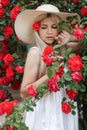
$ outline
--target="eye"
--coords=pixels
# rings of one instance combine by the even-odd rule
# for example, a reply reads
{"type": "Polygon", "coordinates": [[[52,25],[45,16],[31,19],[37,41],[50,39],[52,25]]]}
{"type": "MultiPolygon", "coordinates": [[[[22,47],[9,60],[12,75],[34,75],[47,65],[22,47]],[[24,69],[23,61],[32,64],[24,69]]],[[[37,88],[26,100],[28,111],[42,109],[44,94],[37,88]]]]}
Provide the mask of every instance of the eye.
{"type": "Polygon", "coordinates": [[[53,25],[52,26],[53,29],[57,29],[57,25],[55,24],[53,25]]]}
{"type": "Polygon", "coordinates": [[[41,29],[46,29],[48,27],[41,27],[41,29]]]}
{"type": "Polygon", "coordinates": [[[48,27],[46,26],[41,26],[41,29],[46,29],[48,27]]]}

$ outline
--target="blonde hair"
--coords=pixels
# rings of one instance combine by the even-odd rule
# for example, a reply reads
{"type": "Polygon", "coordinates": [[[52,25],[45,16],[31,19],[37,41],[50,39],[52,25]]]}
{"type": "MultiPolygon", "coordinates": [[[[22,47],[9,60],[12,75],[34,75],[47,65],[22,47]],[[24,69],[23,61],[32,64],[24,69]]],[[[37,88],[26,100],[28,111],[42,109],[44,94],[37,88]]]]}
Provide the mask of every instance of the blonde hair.
{"type": "Polygon", "coordinates": [[[50,18],[49,17],[53,20],[51,21],[55,21],[57,25],[58,25],[58,24],[61,20],[61,19],[58,15],[50,13],[44,13],[46,14],[41,14],[40,16],[36,18],[34,22],[36,21],[40,22],[46,18],[50,18]]]}

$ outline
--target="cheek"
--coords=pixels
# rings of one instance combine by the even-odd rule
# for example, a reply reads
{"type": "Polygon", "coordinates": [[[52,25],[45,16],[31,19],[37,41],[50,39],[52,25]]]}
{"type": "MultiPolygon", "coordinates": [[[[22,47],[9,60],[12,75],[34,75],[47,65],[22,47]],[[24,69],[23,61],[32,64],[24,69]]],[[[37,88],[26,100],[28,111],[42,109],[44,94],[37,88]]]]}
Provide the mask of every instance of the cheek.
{"type": "Polygon", "coordinates": [[[46,33],[43,33],[45,32],[40,30],[39,33],[40,38],[43,38],[44,37],[46,33]]]}

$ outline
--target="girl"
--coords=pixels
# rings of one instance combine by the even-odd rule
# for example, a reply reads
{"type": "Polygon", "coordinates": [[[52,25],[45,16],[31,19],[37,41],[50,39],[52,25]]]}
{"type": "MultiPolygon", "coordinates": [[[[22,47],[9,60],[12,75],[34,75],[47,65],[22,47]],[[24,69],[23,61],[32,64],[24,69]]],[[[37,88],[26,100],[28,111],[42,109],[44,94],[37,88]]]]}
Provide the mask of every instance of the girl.
{"type": "MultiPolygon", "coordinates": [[[[41,58],[41,55],[45,47],[50,45],[54,46],[55,40],[56,42],[57,43],[66,44],[64,49],[61,49],[61,56],[57,56],[57,58],[62,59],[62,55],[65,48],[72,47],[74,49],[79,47],[78,43],[74,41],[73,43],[72,39],[72,37],[69,33],[64,30],[63,29],[62,33],[58,34],[58,24],[61,20],[65,20],[69,16],[75,16],[80,17],[77,14],[73,13],[69,13],[59,12],[58,8],[54,6],[49,4],[39,6],[36,10],[26,10],[20,13],[17,18],[15,22],[15,29],[16,33],[20,39],[26,43],[30,43],[34,44],[34,47],[31,47],[27,55],[27,57],[25,65],[25,69],[21,86],[21,97],[24,99],[28,97],[28,87],[32,85],[33,85],[35,89],[39,87],[42,83],[47,82],[49,78],[48,77],[46,73],[46,67],[41,58]]],[[[29,130],[78,130],[78,113],[74,116],[70,114],[66,115],[62,112],[61,108],[61,104],[62,98],[65,93],[63,89],[60,89],[62,90],[55,93],[50,93],[50,92],[45,94],[42,99],[41,99],[37,102],[37,106],[35,107],[34,112],[27,112],[26,115],[25,123],[29,128],[29,130]]]]}

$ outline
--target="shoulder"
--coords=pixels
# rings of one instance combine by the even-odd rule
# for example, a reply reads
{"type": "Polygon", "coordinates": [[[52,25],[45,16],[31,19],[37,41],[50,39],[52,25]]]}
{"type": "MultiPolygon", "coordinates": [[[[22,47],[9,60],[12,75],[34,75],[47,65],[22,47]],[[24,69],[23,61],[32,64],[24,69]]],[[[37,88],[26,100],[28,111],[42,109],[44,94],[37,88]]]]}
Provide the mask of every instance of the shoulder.
{"type": "Polygon", "coordinates": [[[28,56],[30,57],[31,56],[35,58],[40,58],[40,51],[38,47],[31,47],[28,52],[27,55],[28,56]]]}
{"type": "Polygon", "coordinates": [[[38,47],[31,47],[28,52],[28,53],[39,54],[40,54],[40,51],[38,47]]]}

